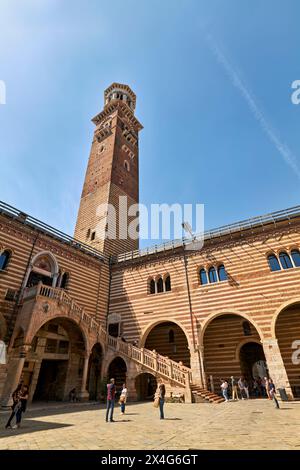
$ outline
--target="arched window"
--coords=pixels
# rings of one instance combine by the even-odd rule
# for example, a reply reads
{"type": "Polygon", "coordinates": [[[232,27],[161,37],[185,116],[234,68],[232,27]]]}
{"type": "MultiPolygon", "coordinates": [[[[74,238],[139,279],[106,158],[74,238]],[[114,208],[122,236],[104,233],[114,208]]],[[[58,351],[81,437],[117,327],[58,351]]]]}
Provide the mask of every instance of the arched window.
{"type": "Polygon", "coordinates": [[[171,291],[171,283],[170,276],[167,276],[165,279],[165,291],[171,291]]]}
{"type": "Polygon", "coordinates": [[[218,273],[219,281],[224,281],[228,279],[226,271],[224,265],[220,265],[218,268],[218,273]]]}
{"type": "Polygon", "coordinates": [[[242,324],[244,335],[245,336],[250,336],[251,334],[251,326],[249,322],[248,321],[244,321],[242,324]]]}
{"type": "Polygon", "coordinates": [[[295,249],[294,248],[291,252],[291,256],[293,260],[294,264],[296,267],[300,267],[300,254],[299,250],[295,249]]]}
{"type": "Polygon", "coordinates": [[[212,266],[209,270],[209,281],[210,283],[214,283],[217,282],[217,276],[216,269],[213,267],[212,266]]]}
{"type": "Polygon", "coordinates": [[[163,281],[161,277],[160,277],[157,282],[157,291],[158,293],[163,292],[163,281]]]}
{"type": "Polygon", "coordinates": [[[200,281],[202,285],[204,285],[208,283],[207,274],[205,269],[203,267],[200,271],[200,281]]]}
{"type": "Polygon", "coordinates": [[[268,261],[271,271],[276,271],[281,270],[281,268],[279,262],[277,258],[274,254],[272,254],[268,256],[268,261]]]}
{"type": "Polygon", "coordinates": [[[124,162],[124,166],[127,172],[131,171],[130,170],[130,165],[128,161],[126,159],[124,162]]]}
{"type": "Polygon", "coordinates": [[[169,343],[174,343],[175,341],[175,336],[174,331],[175,330],[171,329],[169,331],[169,343]]]}
{"type": "Polygon", "coordinates": [[[66,289],[68,285],[69,279],[69,273],[65,272],[62,277],[61,283],[60,287],[64,289],[66,289]]]}
{"type": "Polygon", "coordinates": [[[286,252],[281,252],[279,255],[279,257],[281,264],[283,268],[284,269],[288,269],[293,267],[291,260],[289,256],[286,252]]]}
{"type": "Polygon", "coordinates": [[[150,284],[150,294],[155,294],[155,283],[154,279],[151,279],[150,284]]]}
{"type": "Polygon", "coordinates": [[[0,255],[0,270],[4,270],[6,269],[9,262],[10,257],[11,255],[10,251],[6,250],[0,255]]]}

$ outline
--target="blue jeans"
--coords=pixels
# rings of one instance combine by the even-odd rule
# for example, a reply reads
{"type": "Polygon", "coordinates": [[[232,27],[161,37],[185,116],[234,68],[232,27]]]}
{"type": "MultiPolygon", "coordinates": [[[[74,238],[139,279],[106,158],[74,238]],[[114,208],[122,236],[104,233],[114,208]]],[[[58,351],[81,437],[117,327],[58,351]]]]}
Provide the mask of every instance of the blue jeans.
{"type": "Polygon", "coordinates": [[[223,396],[226,401],[228,400],[228,390],[227,389],[223,389],[222,392],[223,396]]]}
{"type": "Polygon", "coordinates": [[[121,412],[124,413],[125,413],[125,402],[122,402],[120,406],[121,406],[121,412]]]}
{"type": "Polygon", "coordinates": [[[159,401],[160,415],[160,419],[164,419],[164,413],[163,409],[165,400],[162,398],[160,398],[159,401]]]}
{"type": "Polygon", "coordinates": [[[106,421],[108,421],[109,413],[110,410],[110,421],[114,420],[113,419],[113,414],[115,402],[114,398],[113,400],[111,400],[107,399],[107,406],[106,417],[106,421]]]}

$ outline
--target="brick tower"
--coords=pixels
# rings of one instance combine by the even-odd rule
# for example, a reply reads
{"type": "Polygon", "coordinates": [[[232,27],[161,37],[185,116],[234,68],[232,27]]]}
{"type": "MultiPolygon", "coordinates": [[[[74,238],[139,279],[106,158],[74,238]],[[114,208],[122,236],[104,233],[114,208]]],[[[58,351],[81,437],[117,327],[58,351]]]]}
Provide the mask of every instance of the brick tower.
{"type": "Polygon", "coordinates": [[[79,208],[74,237],[79,240],[107,254],[118,254],[137,249],[139,245],[138,238],[134,239],[127,234],[127,229],[130,223],[137,225],[137,218],[132,214],[128,218],[125,204],[129,207],[139,202],[138,134],[142,127],[134,115],[136,100],[136,96],[128,85],[114,83],[104,91],[104,110],[93,118],[92,122],[96,125],[79,208]],[[115,210],[111,211],[111,206],[106,208],[106,204],[112,205],[115,210]]]}

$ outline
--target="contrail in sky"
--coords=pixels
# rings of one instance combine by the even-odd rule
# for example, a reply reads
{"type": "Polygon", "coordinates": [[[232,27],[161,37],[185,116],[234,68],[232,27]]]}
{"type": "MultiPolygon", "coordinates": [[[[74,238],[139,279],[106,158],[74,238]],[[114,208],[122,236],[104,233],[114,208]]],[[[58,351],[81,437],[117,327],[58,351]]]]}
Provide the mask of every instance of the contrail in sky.
{"type": "Polygon", "coordinates": [[[259,107],[255,98],[250,92],[242,81],[238,73],[224,54],[211,35],[206,35],[206,40],[210,48],[217,60],[224,68],[232,83],[239,91],[247,103],[250,110],[258,122],[265,133],[281,155],[286,163],[290,166],[300,180],[300,170],[298,165],[296,156],[292,152],[287,145],[280,140],[275,131],[265,117],[262,111],[259,107]]]}

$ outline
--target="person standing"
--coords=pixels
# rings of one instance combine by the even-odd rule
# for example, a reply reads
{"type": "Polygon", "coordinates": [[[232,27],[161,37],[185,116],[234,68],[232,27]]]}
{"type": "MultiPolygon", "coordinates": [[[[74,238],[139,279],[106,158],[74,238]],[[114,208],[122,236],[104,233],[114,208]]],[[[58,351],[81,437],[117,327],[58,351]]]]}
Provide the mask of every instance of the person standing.
{"type": "Polygon", "coordinates": [[[20,395],[22,386],[22,383],[20,383],[13,393],[12,396],[13,401],[13,405],[10,407],[12,408],[12,412],[7,423],[5,427],[5,429],[10,428],[8,427],[12,428],[11,423],[16,413],[19,406],[20,395]]]}
{"type": "Polygon", "coordinates": [[[166,389],[165,391],[165,386],[163,383],[159,385],[159,393],[158,391],[159,400],[160,418],[160,419],[164,419],[164,409],[165,397],[166,389]]]}
{"type": "Polygon", "coordinates": [[[123,416],[125,412],[125,408],[127,399],[127,390],[126,385],[124,382],[121,393],[120,398],[121,413],[123,416]]]}
{"type": "Polygon", "coordinates": [[[29,389],[27,385],[24,385],[21,390],[20,396],[19,397],[19,401],[17,405],[16,418],[16,425],[12,427],[14,428],[20,428],[21,423],[22,415],[26,410],[29,392],[29,389]]]}
{"type": "Polygon", "coordinates": [[[269,392],[270,390],[269,378],[268,377],[264,377],[264,380],[266,393],[269,399],[272,400],[272,398],[269,392]]]}
{"type": "Polygon", "coordinates": [[[221,380],[221,386],[222,394],[225,400],[225,402],[228,402],[229,401],[228,396],[228,382],[226,380],[222,379],[221,380]]]}
{"type": "Polygon", "coordinates": [[[238,387],[239,387],[242,398],[243,401],[244,399],[244,393],[246,396],[246,398],[249,398],[249,394],[248,387],[246,381],[245,381],[243,376],[239,379],[238,383],[238,387]]]}
{"type": "Polygon", "coordinates": [[[114,408],[115,402],[115,392],[116,394],[115,380],[113,377],[108,385],[107,383],[107,403],[106,418],[106,422],[111,421],[109,422],[114,422],[113,417],[114,408]]]}
{"type": "Polygon", "coordinates": [[[279,405],[279,403],[276,397],[276,391],[275,386],[272,379],[270,378],[268,381],[268,391],[270,399],[271,399],[275,402],[275,406],[278,410],[280,408],[279,405]]]}
{"type": "Polygon", "coordinates": [[[231,380],[232,396],[232,400],[236,400],[235,399],[239,400],[238,391],[238,382],[234,376],[231,376],[231,380]]]}

